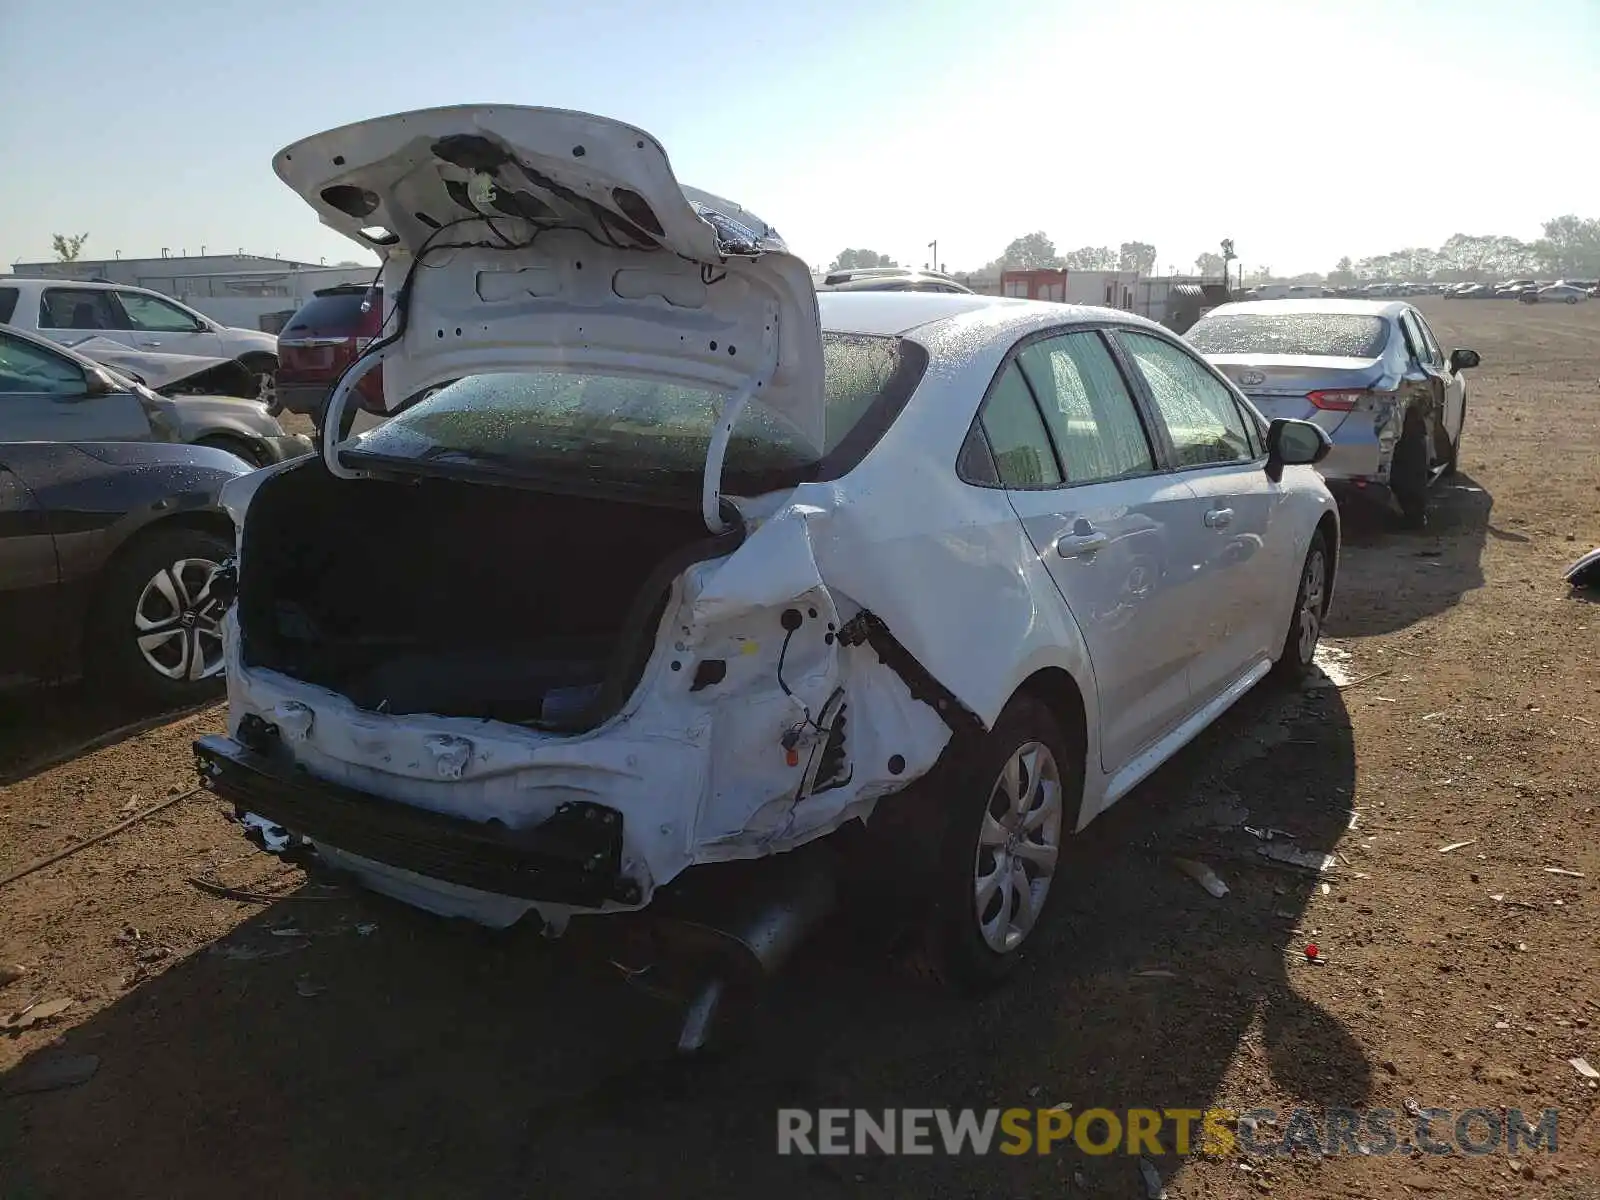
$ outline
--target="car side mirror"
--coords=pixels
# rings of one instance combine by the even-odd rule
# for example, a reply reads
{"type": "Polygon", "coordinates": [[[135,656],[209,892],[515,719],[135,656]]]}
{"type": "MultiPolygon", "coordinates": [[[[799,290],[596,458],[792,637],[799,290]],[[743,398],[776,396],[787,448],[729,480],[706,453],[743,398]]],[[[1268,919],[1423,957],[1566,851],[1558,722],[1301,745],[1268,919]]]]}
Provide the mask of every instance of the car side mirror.
{"type": "Polygon", "coordinates": [[[113,380],[104,372],[97,370],[86,371],[85,389],[83,394],[87,397],[98,397],[108,395],[118,390],[113,380]]]}
{"type": "Polygon", "coordinates": [[[1265,472],[1273,482],[1281,482],[1284,467],[1291,465],[1314,465],[1326,458],[1332,447],[1332,438],[1321,427],[1309,421],[1281,418],[1270,421],[1267,437],[1268,459],[1265,472]]]}
{"type": "Polygon", "coordinates": [[[1452,351],[1449,362],[1452,373],[1464,370],[1479,367],[1481,359],[1475,350],[1458,348],[1452,351]]]}

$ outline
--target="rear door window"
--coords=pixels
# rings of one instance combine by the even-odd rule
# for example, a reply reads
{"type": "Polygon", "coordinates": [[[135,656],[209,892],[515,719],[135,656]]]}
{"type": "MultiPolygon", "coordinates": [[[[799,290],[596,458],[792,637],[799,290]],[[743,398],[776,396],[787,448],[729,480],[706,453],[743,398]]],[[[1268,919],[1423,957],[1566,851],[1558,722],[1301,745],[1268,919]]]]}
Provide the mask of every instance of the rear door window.
{"type": "Polygon", "coordinates": [[[1111,354],[1098,332],[1079,332],[1030,343],[1017,357],[1024,376],[1032,388],[1056,446],[1067,485],[1103,481],[1155,471],[1156,462],[1134,401],[1111,354]]]}
{"type": "Polygon", "coordinates": [[[989,444],[1000,484],[1006,488],[1029,489],[1060,486],[1062,478],[1047,429],[1028,384],[1015,360],[1007,364],[985,402],[979,419],[989,444]]]}
{"type": "Polygon", "coordinates": [[[19,295],[18,289],[13,287],[0,287],[0,324],[10,323],[16,307],[19,295]]]}
{"type": "Polygon", "coordinates": [[[41,298],[39,324],[40,329],[79,330],[112,330],[129,328],[126,319],[115,304],[109,291],[97,289],[65,288],[51,288],[45,290],[41,298]]]}
{"type": "Polygon", "coordinates": [[[1186,351],[1163,338],[1129,330],[1119,330],[1117,337],[1128,351],[1149,388],[1180,468],[1223,464],[1252,460],[1255,455],[1242,415],[1232,392],[1186,351]]]}

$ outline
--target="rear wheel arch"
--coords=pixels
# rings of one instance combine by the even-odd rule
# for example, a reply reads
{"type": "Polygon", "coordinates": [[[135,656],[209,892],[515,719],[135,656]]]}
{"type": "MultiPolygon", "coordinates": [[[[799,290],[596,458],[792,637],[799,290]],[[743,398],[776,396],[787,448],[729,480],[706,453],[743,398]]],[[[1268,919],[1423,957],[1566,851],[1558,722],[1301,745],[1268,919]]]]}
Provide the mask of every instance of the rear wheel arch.
{"type": "Polygon", "coordinates": [[[224,450],[242,459],[253,467],[259,468],[268,464],[268,459],[254,439],[248,435],[228,430],[205,433],[191,444],[224,450]]]}
{"type": "Polygon", "coordinates": [[[1028,694],[1044,704],[1055,718],[1073,754],[1082,757],[1083,779],[1088,779],[1088,713],[1082,690],[1072,675],[1065,668],[1051,666],[1039,669],[1022,682],[1014,695],[1028,694]]]}
{"type": "Polygon", "coordinates": [[[93,591],[98,596],[111,572],[151,538],[173,530],[192,530],[213,535],[231,543],[236,541],[237,534],[234,524],[226,514],[200,511],[175,514],[146,523],[133,531],[107,556],[97,573],[93,591]]]}
{"type": "Polygon", "coordinates": [[[1328,580],[1324,605],[1325,614],[1330,605],[1337,577],[1340,552],[1340,533],[1338,520],[1333,511],[1324,513],[1313,532],[1322,534],[1328,559],[1328,580]]]}

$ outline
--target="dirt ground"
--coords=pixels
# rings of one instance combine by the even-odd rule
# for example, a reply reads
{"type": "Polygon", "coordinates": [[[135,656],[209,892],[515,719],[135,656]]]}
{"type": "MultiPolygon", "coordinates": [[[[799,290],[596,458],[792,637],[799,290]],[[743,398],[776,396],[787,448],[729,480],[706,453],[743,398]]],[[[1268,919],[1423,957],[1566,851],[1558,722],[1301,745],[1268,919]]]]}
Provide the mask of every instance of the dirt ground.
{"type": "Polygon", "coordinates": [[[768,997],[742,1053],[684,1068],[672,1061],[673,1011],[622,984],[576,940],[490,933],[424,916],[250,850],[213,799],[192,796],[191,738],[221,725],[218,709],[128,730],[129,715],[74,695],[41,698],[0,717],[0,877],[174,796],[158,815],[0,889],[0,959],[27,972],[0,990],[0,1019],[40,1002],[71,1000],[63,1012],[0,1038],[0,1197],[793,1196],[1146,1196],[1139,1159],[1125,1155],[803,1158],[775,1154],[778,1108],[905,1107],[1403,1108],[1560,1110],[1555,1153],[1176,1156],[1150,1159],[1169,1197],[1600,1196],[1600,1092],[1568,1060],[1600,1061],[1600,842],[1595,765],[1600,732],[1600,607],[1567,591],[1559,568],[1600,540],[1600,303],[1572,308],[1435,300],[1426,306],[1445,345],[1477,348],[1461,474],[1437,491],[1432,528],[1414,535],[1351,516],[1328,639],[1354,686],[1254,695],[1084,835],[1087,870],[1012,985],[977,1003],[935,991],[885,955],[870,909],[823,929],[768,997]],[[1323,877],[1271,864],[1244,825],[1290,831],[1299,847],[1338,854],[1323,877]],[[1171,864],[1175,854],[1209,862],[1231,889],[1216,900],[1171,864]],[[32,1092],[41,1071],[95,1065],[78,1086],[32,1092]],[[262,900],[218,899],[189,880],[247,889],[262,900]],[[46,760],[109,731],[109,743],[50,766],[46,760]]]}

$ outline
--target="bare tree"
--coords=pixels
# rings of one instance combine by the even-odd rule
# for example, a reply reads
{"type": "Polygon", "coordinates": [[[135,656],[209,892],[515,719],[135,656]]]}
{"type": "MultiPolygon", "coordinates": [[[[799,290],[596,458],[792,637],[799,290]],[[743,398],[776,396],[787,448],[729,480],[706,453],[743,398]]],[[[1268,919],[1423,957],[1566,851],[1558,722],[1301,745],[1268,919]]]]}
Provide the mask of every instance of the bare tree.
{"type": "Polygon", "coordinates": [[[52,249],[57,262],[68,263],[77,261],[89,234],[85,233],[73,235],[52,234],[52,249]]]}

